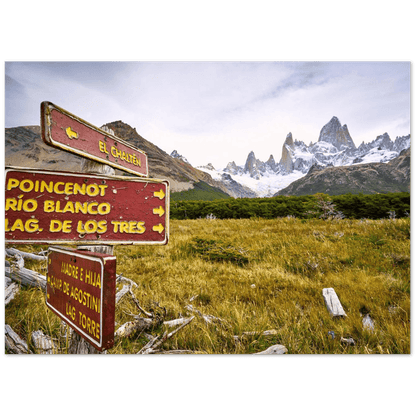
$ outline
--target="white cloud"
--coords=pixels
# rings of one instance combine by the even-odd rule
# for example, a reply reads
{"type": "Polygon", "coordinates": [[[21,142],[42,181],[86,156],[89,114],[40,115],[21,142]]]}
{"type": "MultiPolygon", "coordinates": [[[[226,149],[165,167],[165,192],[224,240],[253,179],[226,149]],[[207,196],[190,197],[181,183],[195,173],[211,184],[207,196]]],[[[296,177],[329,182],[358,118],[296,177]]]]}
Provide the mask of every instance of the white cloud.
{"type": "Polygon", "coordinates": [[[334,115],[347,125],[356,144],[373,139],[386,131],[393,137],[410,133],[410,63],[274,62],[92,62],[46,63],[36,62],[6,63],[6,74],[12,79],[6,85],[6,126],[39,124],[39,106],[41,101],[49,100],[97,126],[119,119],[136,128],[139,134],[169,153],[176,149],[195,165],[212,163],[217,167],[224,167],[230,160],[242,165],[252,149],[260,160],[265,160],[272,154],[279,161],[283,142],[290,131],[296,139],[309,143],[318,139],[320,130],[334,115]]]}

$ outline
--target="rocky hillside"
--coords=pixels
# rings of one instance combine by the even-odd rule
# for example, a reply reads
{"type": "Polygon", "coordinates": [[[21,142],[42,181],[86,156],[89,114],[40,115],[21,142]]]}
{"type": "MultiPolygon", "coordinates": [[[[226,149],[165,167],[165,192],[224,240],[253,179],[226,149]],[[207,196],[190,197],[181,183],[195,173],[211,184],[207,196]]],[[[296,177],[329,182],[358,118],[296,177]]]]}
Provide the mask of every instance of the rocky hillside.
{"type": "MultiPolygon", "coordinates": [[[[40,126],[25,126],[27,127],[5,128],[5,162],[6,166],[34,168],[62,171],[81,172],[82,157],[46,145],[42,140],[40,126]]],[[[135,129],[119,120],[105,125],[114,131],[116,136],[119,137],[147,153],[149,165],[149,177],[155,178],[168,179],[171,185],[171,192],[178,192],[193,189],[194,184],[203,182],[220,189],[233,197],[233,192],[229,190],[226,184],[220,184],[214,181],[210,175],[195,168],[183,161],[172,157],[162,150],[138,134],[135,129]]],[[[116,170],[116,175],[126,175],[124,171],[116,170]]]]}
{"type": "Polygon", "coordinates": [[[371,163],[354,165],[322,168],[315,164],[310,169],[307,175],[299,179],[292,183],[287,187],[276,193],[275,196],[282,195],[291,195],[295,196],[308,195],[318,193],[325,193],[331,195],[339,195],[347,193],[362,193],[367,194],[376,193],[399,192],[410,192],[410,183],[411,155],[410,148],[402,151],[399,156],[387,163],[371,163]]]}

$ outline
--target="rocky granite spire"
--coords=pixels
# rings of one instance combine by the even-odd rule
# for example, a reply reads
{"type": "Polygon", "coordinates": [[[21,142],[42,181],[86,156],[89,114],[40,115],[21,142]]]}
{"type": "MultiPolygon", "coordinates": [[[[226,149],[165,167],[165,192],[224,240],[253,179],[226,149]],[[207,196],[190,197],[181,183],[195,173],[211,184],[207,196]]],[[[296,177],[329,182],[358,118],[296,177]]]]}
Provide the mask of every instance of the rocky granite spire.
{"type": "Polygon", "coordinates": [[[347,148],[356,149],[355,145],[350,135],[346,124],[342,127],[338,118],[334,116],[321,130],[318,142],[324,141],[333,145],[339,150],[343,148],[347,148]]]}
{"type": "Polygon", "coordinates": [[[251,151],[248,156],[244,169],[244,173],[249,173],[251,178],[260,179],[261,175],[259,171],[258,162],[253,151],[251,151]]]}
{"type": "Polygon", "coordinates": [[[287,136],[282,149],[282,157],[280,161],[280,165],[283,171],[287,173],[291,173],[293,170],[293,159],[292,154],[293,156],[294,143],[291,131],[287,136]]]}

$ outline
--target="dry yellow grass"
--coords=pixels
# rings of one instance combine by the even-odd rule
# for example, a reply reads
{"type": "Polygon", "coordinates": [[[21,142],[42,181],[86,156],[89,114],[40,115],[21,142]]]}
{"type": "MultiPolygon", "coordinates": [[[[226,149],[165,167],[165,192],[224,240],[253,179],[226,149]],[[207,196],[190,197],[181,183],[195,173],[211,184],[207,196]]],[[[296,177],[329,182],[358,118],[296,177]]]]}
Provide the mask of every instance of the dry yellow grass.
{"type": "MultiPolygon", "coordinates": [[[[208,324],[199,316],[190,324],[165,343],[163,349],[182,349],[211,354],[234,354],[259,352],[274,344],[284,344],[290,354],[392,353],[410,354],[410,219],[382,220],[349,220],[331,221],[282,218],[271,220],[256,219],[236,220],[171,220],[171,237],[168,246],[154,247],[117,246],[115,250],[117,257],[117,272],[135,281],[138,286],[132,290],[144,309],[161,307],[166,309],[166,320],[189,315],[186,305],[191,304],[202,312],[222,319],[221,323],[208,324]],[[322,288],[334,287],[347,315],[346,319],[332,319],[326,309],[322,295],[322,288]],[[364,328],[362,319],[367,313],[374,322],[374,331],[364,328]],[[274,334],[269,336],[242,334],[253,331],[259,332],[275,329],[274,334]],[[356,345],[350,346],[340,342],[341,337],[354,339],[356,345]],[[222,255],[229,257],[225,262],[218,259],[222,255]],[[336,338],[327,334],[332,330],[336,338]]],[[[31,289],[22,291],[6,308],[6,322],[25,337],[32,330],[42,328],[55,336],[59,328],[59,320],[45,307],[40,290],[31,289]]],[[[119,341],[108,353],[121,354],[135,353],[148,341],[143,335],[135,334],[129,338],[119,341]]],[[[132,300],[127,295],[117,306],[116,321],[119,326],[139,313],[132,300]]],[[[164,332],[161,327],[153,335],[164,332]]]]}

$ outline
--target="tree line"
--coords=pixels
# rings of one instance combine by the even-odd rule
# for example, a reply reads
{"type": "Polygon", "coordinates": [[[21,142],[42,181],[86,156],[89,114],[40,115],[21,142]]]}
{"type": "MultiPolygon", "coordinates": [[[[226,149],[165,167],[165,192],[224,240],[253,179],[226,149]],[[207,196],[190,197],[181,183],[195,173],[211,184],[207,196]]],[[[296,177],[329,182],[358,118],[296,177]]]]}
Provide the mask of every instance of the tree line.
{"type": "Polygon", "coordinates": [[[348,194],[333,196],[329,196],[325,194],[319,194],[304,196],[278,196],[270,198],[252,198],[230,199],[211,201],[171,201],[170,215],[171,219],[195,219],[213,216],[219,219],[236,219],[258,217],[269,219],[280,217],[292,216],[300,218],[322,217],[323,207],[330,206],[332,210],[338,217],[355,219],[366,218],[370,219],[395,218],[401,218],[410,215],[410,193],[406,192],[398,193],[374,194],[348,194]]]}

